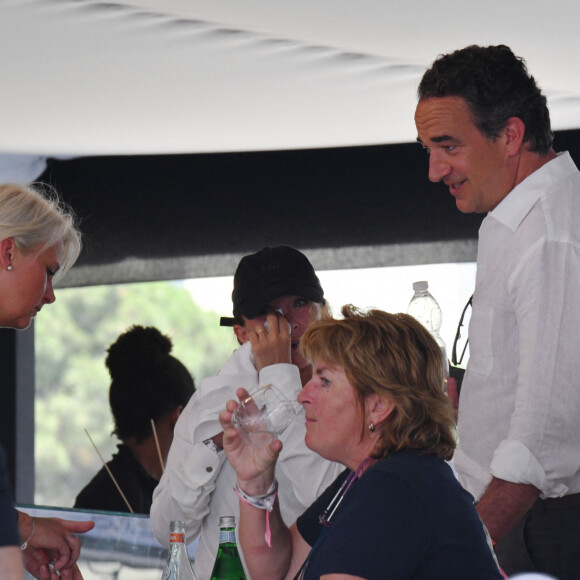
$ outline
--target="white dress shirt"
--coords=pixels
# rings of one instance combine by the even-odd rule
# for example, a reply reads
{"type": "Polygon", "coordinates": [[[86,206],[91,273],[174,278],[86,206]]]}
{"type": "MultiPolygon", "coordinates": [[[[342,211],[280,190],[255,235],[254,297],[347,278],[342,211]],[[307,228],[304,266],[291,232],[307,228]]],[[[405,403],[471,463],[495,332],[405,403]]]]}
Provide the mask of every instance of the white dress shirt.
{"type": "MultiPolygon", "coordinates": [[[[217,554],[219,542],[219,516],[233,515],[239,523],[239,501],[233,489],[237,477],[222,451],[217,454],[202,442],[222,431],[217,417],[224,408],[227,400],[236,398],[236,389],[242,387],[251,392],[260,385],[273,384],[291,400],[295,400],[302,387],[298,367],[292,364],[277,364],[266,367],[258,374],[255,367],[249,341],[236,351],[216,376],[203,380],[179,418],[164,473],[154,493],[151,511],[151,523],[154,534],[163,545],[168,546],[168,531],[171,520],[184,520],[186,524],[186,540],[188,544],[201,534],[194,562],[194,572],[199,580],[209,579],[217,554]]],[[[306,429],[303,415],[298,415],[280,437],[283,447],[276,466],[276,476],[278,480],[281,514],[286,524],[291,525],[344,469],[342,465],[329,462],[307,448],[304,442],[306,429]]]]}
{"type": "Polygon", "coordinates": [[[568,153],[563,153],[537,170],[510,192],[495,209],[486,216],[480,227],[476,283],[471,321],[469,326],[470,358],[461,393],[459,408],[459,443],[454,462],[462,484],[479,500],[493,476],[514,483],[532,484],[541,491],[541,497],[556,497],[580,492],[580,174],[568,153]]]}

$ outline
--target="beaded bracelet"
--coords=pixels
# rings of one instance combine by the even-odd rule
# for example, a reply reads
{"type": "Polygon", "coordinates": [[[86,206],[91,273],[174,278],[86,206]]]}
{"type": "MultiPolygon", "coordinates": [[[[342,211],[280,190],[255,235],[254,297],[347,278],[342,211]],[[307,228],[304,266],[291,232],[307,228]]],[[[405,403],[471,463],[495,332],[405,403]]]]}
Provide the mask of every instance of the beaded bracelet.
{"type": "Polygon", "coordinates": [[[35,530],[35,522],[33,518],[32,521],[32,530],[29,536],[20,546],[20,550],[23,551],[27,548],[28,544],[32,538],[34,534],[35,530]]]}
{"type": "Polygon", "coordinates": [[[274,479],[266,494],[258,496],[249,496],[240,488],[237,481],[234,487],[234,490],[239,499],[243,502],[257,508],[266,510],[266,525],[265,540],[268,546],[271,547],[271,533],[269,520],[269,516],[274,506],[278,491],[278,483],[276,479],[274,479]]]}

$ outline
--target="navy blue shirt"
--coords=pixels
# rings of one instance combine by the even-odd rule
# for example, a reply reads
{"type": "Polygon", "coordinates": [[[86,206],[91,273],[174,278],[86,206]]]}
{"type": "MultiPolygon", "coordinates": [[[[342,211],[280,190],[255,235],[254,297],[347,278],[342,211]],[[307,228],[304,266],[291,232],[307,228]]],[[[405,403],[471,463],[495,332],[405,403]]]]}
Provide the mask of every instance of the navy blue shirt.
{"type": "Polygon", "coordinates": [[[472,496],[461,487],[449,466],[441,458],[404,451],[392,455],[368,468],[359,480],[355,482],[332,518],[332,523],[326,528],[320,525],[318,519],[336,493],[346,475],[343,473],[297,521],[298,530],[307,543],[314,547],[310,554],[304,579],[319,579],[322,575],[334,573],[348,574],[374,580],[493,580],[502,578],[487,542],[483,526],[475,509],[472,496]]]}
{"type": "Polygon", "coordinates": [[[17,516],[13,504],[9,488],[5,464],[5,457],[3,448],[0,445],[0,546],[11,546],[20,545],[17,523],[17,516]]]}

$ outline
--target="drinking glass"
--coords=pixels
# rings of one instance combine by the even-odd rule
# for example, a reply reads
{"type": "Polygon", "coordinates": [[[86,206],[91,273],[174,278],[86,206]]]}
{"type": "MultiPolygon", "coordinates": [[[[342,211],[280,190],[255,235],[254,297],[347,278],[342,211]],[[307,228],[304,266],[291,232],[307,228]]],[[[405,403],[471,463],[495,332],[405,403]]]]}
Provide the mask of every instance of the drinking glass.
{"type": "Polygon", "coordinates": [[[269,384],[262,387],[251,394],[239,404],[232,416],[232,422],[244,440],[253,447],[263,447],[275,440],[288,426],[297,414],[304,409],[297,401],[290,401],[273,385],[269,384]]]}

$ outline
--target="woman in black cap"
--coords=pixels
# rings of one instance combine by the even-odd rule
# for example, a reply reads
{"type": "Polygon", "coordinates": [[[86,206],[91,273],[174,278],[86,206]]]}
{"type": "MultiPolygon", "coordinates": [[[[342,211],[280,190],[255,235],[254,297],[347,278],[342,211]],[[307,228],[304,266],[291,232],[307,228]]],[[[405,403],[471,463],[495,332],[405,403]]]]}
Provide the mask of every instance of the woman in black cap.
{"type": "MultiPolygon", "coordinates": [[[[239,264],[234,277],[234,289],[232,293],[233,311],[233,318],[222,317],[219,323],[223,326],[233,326],[236,336],[241,345],[255,338],[253,346],[254,358],[271,357],[278,349],[268,348],[273,341],[281,342],[283,347],[287,346],[285,341],[280,341],[276,333],[267,333],[267,314],[278,313],[290,326],[291,362],[299,368],[303,386],[309,380],[312,372],[311,366],[298,351],[301,336],[312,321],[329,315],[329,309],[324,297],[323,290],[312,266],[304,254],[289,246],[278,246],[273,248],[267,247],[255,253],[244,257],[239,264]]],[[[267,359],[256,362],[260,368],[276,362],[286,362],[267,359]]],[[[282,357],[283,353],[277,354],[282,357]]]]}
{"type": "MultiPolygon", "coordinates": [[[[218,549],[219,537],[219,515],[239,515],[238,501],[232,490],[235,482],[235,475],[222,450],[222,431],[217,417],[227,401],[234,397],[236,388],[242,386],[251,392],[264,384],[274,384],[289,400],[295,400],[302,387],[311,377],[312,367],[299,351],[300,340],[311,322],[329,315],[322,288],[311,264],[304,254],[289,246],[266,247],[241,259],[234,276],[233,317],[220,319],[223,326],[232,326],[241,345],[216,376],[203,381],[178,421],[165,472],[155,492],[151,513],[152,529],[160,542],[167,544],[170,520],[186,520],[186,536],[189,543],[201,533],[193,569],[199,578],[209,578],[218,549]]],[[[285,452],[280,459],[279,493],[284,499],[283,519],[289,524],[323,491],[343,468],[325,460],[310,451],[304,443],[305,427],[303,421],[293,421],[280,438],[284,443],[285,452]]]]}

